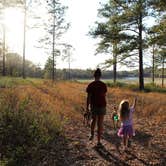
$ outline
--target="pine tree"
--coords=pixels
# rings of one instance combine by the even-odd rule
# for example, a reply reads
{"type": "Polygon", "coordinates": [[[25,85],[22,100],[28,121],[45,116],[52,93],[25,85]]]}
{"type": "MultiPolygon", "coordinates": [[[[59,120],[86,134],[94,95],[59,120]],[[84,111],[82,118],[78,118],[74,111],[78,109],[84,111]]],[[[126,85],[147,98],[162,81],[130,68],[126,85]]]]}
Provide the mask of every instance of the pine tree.
{"type": "Polygon", "coordinates": [[[67,8],[67,7],[61,4],[59,0],[48,0],[47,3],[47,10],[50,17],[49,16],[48,22],[44,25],[46,25],[46,29],[48,33],[47,34],[45,38],[45,41],[49,46],[51,43],[52,47],[52,81],[53,79],[53,82],[56,77],[56,56],[58,56],[60,52],[58,45],[61,45],[59,41],[61,37],[66,31],[69,27],[69,24],[65,22],[65,18],[64,20],[65,15],[65,11],[67,8]]]}
{"type": "Polygon", "coordinates": [[[144,90],[144,83],[143,60],[143,50],[145,46],[145,40],[143,36],[143,34],[146,29],[145,24],[144,26],[144,21],[146,17],[150,15],[149,11],[150,12],[148,4],[150,2],[147,0],[109,0],[108,4],[105,5],[103,11],[105,10],[104,14],[102,15],[103,19],[107,19],[107,21],[103,23],[97,23],[98,26],[92,35],[101,37],[101,43],[99,43],[99,49],[108,51],[107,47],[108,48],[109,48],[115,44],[113,44],[116,40],[117,45],[115,46],[113,50],[115,51],[118,56],[119,61],[122,64],[128,65],[132,66],[136,64],[136,63],[138,59],[139,69],[139,88],[140,90],[144,90]],[[112,30],[111,26],[115,28],[115,30],[112,30]],[[110,20],[114,21],[112,22],[108,21],[110,20]],[[99,31],[101,33],[95,33],[99,31]],[[108,41],[107,43],[104,41],[108,41]]]}
{"type": "Polygon", "coordinates": [[[109,59],[105,61],[104,66],[107,68],[113,65],[113,75],[114,83],[116,83],[117,73],[118,54],[118,49],[120,42],[120,37],[124,36],[122,35],[124,34],[120,34],[121,29],[121,25],[119,23],[117,19],[119,14],[121,10],[114,0],[110,0],[108,4],[103,4],[103,6],[99,9],[98,13],[101,18],[105,20],[106,21],[96,22],[96,26],[97,26],[95,29],[90,31],[90,35],[91,35],[95,38],[99,37],[101,39],[99,43],[98,44],[98,48],[96,49],[97,53],[109,53],[109,55],[112,51],[112,57],[109,59]]]}
{"type": "Polygon", "coordinates": [[[165,68],[164,66],[166,62],[166,1],[164,0],[157,1],[155,0],[151,0],[150,3],[157,12],[158,19],[156,20],[157,24],[152,27],[150,31],[154,33],[155,34],[151,40],[152,44],[154,44],[158,46],[158,51],[157,49],[158,55],[157,59],[162,69],[162,87],[164,87],[164,80],[165,76],[164,71],[165,73],[165,68]]]}

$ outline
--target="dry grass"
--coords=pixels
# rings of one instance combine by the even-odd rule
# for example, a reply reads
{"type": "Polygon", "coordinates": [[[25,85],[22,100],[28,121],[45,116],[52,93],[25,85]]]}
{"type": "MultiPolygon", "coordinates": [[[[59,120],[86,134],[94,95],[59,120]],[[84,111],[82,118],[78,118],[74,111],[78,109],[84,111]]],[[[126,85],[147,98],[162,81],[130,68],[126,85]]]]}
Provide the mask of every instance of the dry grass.
{"type": "MultiPolygon", "coordinates": [[[[135,97],[137,97],[137,104],[136,111],[136,115],[140,117],[145,117],[151,119],[151,118],[157,122],[155,123],[165,122],[166,118],[165,112],[166,108],[166,96],[165,94],[157,93],[148,93],[134,92],[130,90],[126,90],[118,88],[114,88],[112,89],[110,88],[108,92],[108,102],[111,98],[112,99],[112,103],[114,103],[117,105],[119,104],[121,100],[126,99],[128,99],[130,103],[131,104],[132,104],[135,97]]],[[[110,104],[109,101],[108,104],[110,104]]]]}
{"type": "MultiPolygon", "coordinates": [[[[35,82],[32,81],[30,84],[18,85],[13,88],[4,88],[0,89],[0,100],[3,99],[4,103],[2,101],[0,106],[5,105],[5,103],[8,103],[8,107],[12,108],[13,110],[17,110],[23,103],[25,111],[31,111],[41,113],[54,114],[58,117],[59,121],[59,127],[64,126],[68,131],[71,130],[69,137],[78,137],[78,139],[81,139],[81,131],[85,129],[79,129],[80,125],[79,123],[82,119],[81,108],[86,106],[86,83],[70,82],[59,82],[53,83],[50,81],[41,81],[35,82]],[[76,132],[77,125],[78,123],[78,129],[76,132]],[[67,122],[71,121],[71,123],[67,122]]],[[[166,114],[165,116],[166,106],[166,94],[160,93],[145,93],[132,91],[128,89],[114,88],[108,88],[107,98],[108,108],[108,113],[111,113],[112,111],[112,107],[114,106],[118,107],[120,101],[124,99],[128,99],[131,105],[136,96],[138,100],[136,110],[134,117],[135,125],[138,131],[143,133],[147,132],[141,129],[145,127],[148,131],[147,133],[153,136],[154,132],[154,141],[158,142],[161,135],[164,135],[165,129],[162,127],[166,120],[166,114]],[[162,126],[159,129],[158,126],[162,126]],[[146,120],[146,124],[144,124],[146,120]]],[[[109,118],[105,121],[109,124],[112,124],[109,118]]],[[[49,127],[51,125],[52,121],[49,122],[49,118],[47,121],[49,127]]],[[[164,138],[161,145],[165,145],[164,138]]],[[[142,140],[144,136],[140,136],[140,141],[142,140]]],[[[145,153],[149,155],[147,150],[145,153]]],[[[135,146],[136,150],[139,149],[135,146]]],[[[87,132],[87,129],[84,131],[87,132]]]]}
{"type": "MultiPolygon", "coordinates": [[[[80,115],[76,113],[80,111],[81,106],[86,106],[86,88],[87,84],[78,83],[74,82],[58,82],[53,84],[51,81],[46,81],[31,85],[20,85],[8,91],[7,89],[2,89],[1,92],[8,93],[9,100],[22,100],[27,97],[31,102],[29,103],[29,107],[37,110],[49,112],[52,111],[60,114],[64,117],[70,117],[77,116],[78,119],[80,115]],[[14,90],[15,97],[10,98],[10,93],[14,90]],[[34,108],[37,107],[39,108],[34,108]]],[[[118,88],[108,88],[107,99],[108,109],[111,109],[113,105],[118,106],[122,99],[128,99],[131,104],[136,96],[138,100],[136,112],[135,114],[140,117],[144,117],[151,118],[156,121],[156,123],[164,122],[166,119],[165,113],[166,107],[166,95],[159,93],[147,93],[135,92],[130,90],[118,88]]],[[[9,101],[10,104],[14,101],[9,101]]]]}
{"type": "MultiPolygon", "coordinates": [[[[87,84],[82,84],[74,82],[58,82],[55,84],[50,83],[52,82],[47,81],[40,85],[39,87],[35,88],[29,87],[28,92],[30,96],[30,94],[32,95],[34,99],[33,100],[41,105],[42,105],[43,110],[47,110],[50,106],[55,112],[59,112],[63,114],[68,117],[78,116],[77,119],[80,115],[76,113],[80,111],[80,106],[86,106],[86,88],[87,84]]],[[[164,122],[166,119],[165,111],[166,109],[166,95],[162,93],[149,93],[135,92],[130,90],[118,88],[108,88],[107,98],[108,108],[115,104],[118,108],[118,106],[121,100],[126,99],[130,100],[129,101],[131,105],[135,97],[137,97],[137,104],[136,115],[140,117],[146,117],[150,119],[151,118],[156,121],[156,123],[164,122]]],[[[27,94],[20,91],[22,94],[27,95],[27,94]]],[[[25,88],[23,88],[23,91],[25,91],[25,88]]]]}

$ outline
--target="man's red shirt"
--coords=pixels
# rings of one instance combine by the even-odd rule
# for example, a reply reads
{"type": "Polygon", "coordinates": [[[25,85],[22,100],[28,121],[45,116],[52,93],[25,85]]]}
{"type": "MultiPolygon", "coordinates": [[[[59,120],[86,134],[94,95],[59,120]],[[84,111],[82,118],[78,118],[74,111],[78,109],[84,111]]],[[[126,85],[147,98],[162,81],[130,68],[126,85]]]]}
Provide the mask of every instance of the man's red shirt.
{"type": "Polygon", "coordinates": [[[86,92],[90,94],[91,96],[90,101],[91,99],[91,107],[96,107],[100,108],[102,107],[106,107],[106,96],[107,88],[105,83],[101,81],[95,81],[91,82],[88,86],[86,90],[86,92]]]}

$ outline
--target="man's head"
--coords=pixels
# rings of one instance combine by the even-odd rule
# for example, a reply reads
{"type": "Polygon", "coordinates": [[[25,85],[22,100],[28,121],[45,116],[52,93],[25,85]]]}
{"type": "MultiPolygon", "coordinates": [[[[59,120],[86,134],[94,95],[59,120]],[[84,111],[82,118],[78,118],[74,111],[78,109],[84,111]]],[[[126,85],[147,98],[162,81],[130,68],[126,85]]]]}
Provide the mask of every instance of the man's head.
{"type": "Polygon", "coordinates": [[[94,73],[94,77],[96,78],[100,78],[101,76],[101,70],[98,68],[97,68],[94,73]]]}

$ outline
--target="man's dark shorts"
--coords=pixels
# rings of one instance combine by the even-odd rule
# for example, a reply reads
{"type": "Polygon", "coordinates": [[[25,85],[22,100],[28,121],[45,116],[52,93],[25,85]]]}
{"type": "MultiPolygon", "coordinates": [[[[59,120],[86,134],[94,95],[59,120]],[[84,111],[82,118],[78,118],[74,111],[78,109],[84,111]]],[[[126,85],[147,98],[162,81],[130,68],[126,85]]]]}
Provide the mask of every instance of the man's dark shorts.
{"type": "Polygon", "coordinates": [[[102,107],[100,108],[96,107],[91,109],[92,115],[105,115],[106,113],[106,107],[102,107]]]}

